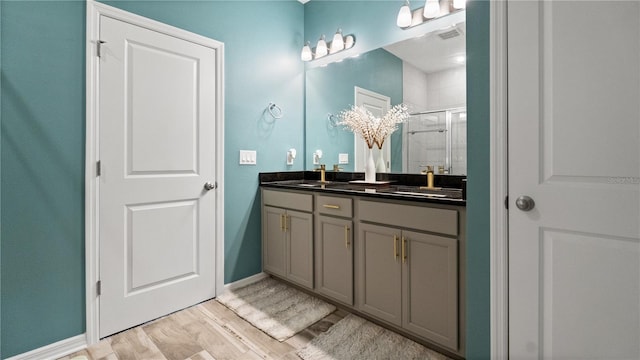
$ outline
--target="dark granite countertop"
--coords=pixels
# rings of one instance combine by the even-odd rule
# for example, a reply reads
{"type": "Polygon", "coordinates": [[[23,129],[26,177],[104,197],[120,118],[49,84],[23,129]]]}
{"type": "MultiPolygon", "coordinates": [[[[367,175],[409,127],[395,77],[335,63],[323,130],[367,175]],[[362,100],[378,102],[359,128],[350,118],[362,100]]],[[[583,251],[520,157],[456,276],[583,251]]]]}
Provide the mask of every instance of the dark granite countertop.
{"type": "Polygon", "coordinates": [[[352,182],[364,179],[364,173],[338,172],[326,171],[325,183],[320,182],[320,173],[311,171],[260,173],[259,178],[261,187],[280,188],[328,193],[413,201],[462,206],[466,206],[466,177],[453,175],[434,175],[434,185],[438,190],[420,188],[426,185],[426,176],[417,174],[397,174],[389,173],[377,174],[377,181],[389,182],[385,184],[365,184],[352,182]]]}

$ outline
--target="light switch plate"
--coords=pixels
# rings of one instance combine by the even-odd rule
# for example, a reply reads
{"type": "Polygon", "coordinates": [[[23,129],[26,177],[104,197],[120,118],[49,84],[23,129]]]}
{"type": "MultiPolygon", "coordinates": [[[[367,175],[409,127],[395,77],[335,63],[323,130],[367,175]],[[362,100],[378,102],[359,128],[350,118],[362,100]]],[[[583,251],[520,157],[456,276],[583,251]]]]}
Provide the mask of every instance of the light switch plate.
{"type": "Polygon", "coordinates": [[[341,164],[347,164],[349,163],[348,156],[349,158],[348,153],[340,153],[338,163],[341,164]]]}
{"type": "Polygon", "coordinates": [[[244,165],[256,165],[257,153],[255,150],[240,150],[239,163],[239,164],[244,165]]]}

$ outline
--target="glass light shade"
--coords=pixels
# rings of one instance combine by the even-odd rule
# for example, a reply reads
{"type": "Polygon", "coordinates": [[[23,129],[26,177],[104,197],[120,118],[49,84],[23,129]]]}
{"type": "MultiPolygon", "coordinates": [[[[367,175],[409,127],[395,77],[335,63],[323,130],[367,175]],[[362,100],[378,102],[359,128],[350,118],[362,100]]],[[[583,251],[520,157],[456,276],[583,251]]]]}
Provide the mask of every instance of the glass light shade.
{"type": "Polygon", "coordinates": [[[338,29],[336,33],[334,35],[331,43],[330,52],[332,54],[342,50],[345,48],[344,39],[342,35],[342,30],[338,29]]]}
{"type": "Polygon", "coordinates": [[[453,0],[453,5],[452,3],[453,8],[458,9],[462,9],[466,7],[466,0],[453,0]]]}
{"type": "Polygon", "coordinates": [[[320,58],[327,55],[328,51],[327,46],[324,35],[322,35],[318,42],[316,46],[316,48],[315,59],[320,58]]]}
{"type": "Polygon", "coordinates": [[[309,42],[306,42],[306,43],[302,49],[301,56],[301,60],[304,61],[308,61],[312,60],[312,53],[309,42]]]}
{"type": "Polygon", "coordinates": [[[402,28],[410,26],[412,21],[412,14],[408,2],[400,8],[397,18],[397,26],[402,28]]]}
{"type": "Polygon", "coordinates": [[[354,46],[355,42],[355,38],[351,35],[347,35],[344,39],[344,45],[345,49],[349,49],[354,46]]]}
{"type": "Polygon", "coordinates": [[[440,9],[439,0],[426,0],[424,10],[424,17],[429,19],[434,18],[438,16],[440,12],[440,9]]]}

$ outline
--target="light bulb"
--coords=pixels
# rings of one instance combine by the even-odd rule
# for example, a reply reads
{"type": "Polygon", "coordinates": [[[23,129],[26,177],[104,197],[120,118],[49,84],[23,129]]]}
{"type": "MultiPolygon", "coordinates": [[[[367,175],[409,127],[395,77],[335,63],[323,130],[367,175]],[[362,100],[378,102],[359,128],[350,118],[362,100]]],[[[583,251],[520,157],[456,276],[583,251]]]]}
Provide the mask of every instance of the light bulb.
{"type": "Polygon", "coordinates": [[[310,43],[307,41],[305,45],[303,46],[301,54],[301,60],[304,61],[308,61],[312,60],[312,52],[310,47],[310,43]]]}
{"type": "Polygon", "coordinates": [[[438,16],[440,11],[440,9],[439,0],[426,0],[424,10],[424,17],[428,19],[434,18],[438,16]]]}
{"type": "Polygon", "coordinates": [[[317,59],[327,55],[327,46],[324,35],[322,35],[318,41],[317,45],[316,46],[315,58],[317,59]]]}
{"type": "Polygon", "coordinates": [[[331,43],[330,52],[332,54],[337,52],[343,50],[345,46],[344,43],[344,39],[342,35],[342,30],[338,29],[336,33],[334,34],[333,39],[331,43]]]}
{"type": "Polygon", "coordinates": [[[411,9],[410,8],[409,3],[407,0],[404,5],[400,8],[397,18],[397,26],[402,28],[407,27],[411,25],[412,17],[411,9]]]}
{"type": "Polygon", "coordinates": [[[458,9],[464,9],[466,6],[466,0],[453,0],[453,8],[458,9]]]}

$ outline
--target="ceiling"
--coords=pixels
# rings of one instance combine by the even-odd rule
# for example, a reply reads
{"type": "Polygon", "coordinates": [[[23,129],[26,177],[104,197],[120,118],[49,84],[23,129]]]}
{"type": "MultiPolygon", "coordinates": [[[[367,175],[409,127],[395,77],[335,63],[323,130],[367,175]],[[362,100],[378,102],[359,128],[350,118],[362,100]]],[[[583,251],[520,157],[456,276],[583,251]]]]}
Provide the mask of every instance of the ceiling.
{"type": "Polygon", "coordinates": [[[432,73],[456,67],[464,64],[466,44],[466,28],[465,23],[460,23],[449,27],[432,32],[422,36],[406,40],[384,47],[384,49],[421,70],[426,73],[432,73]],[[447,39],[442,38],[447,36],[451,36],[447,39]]]}

